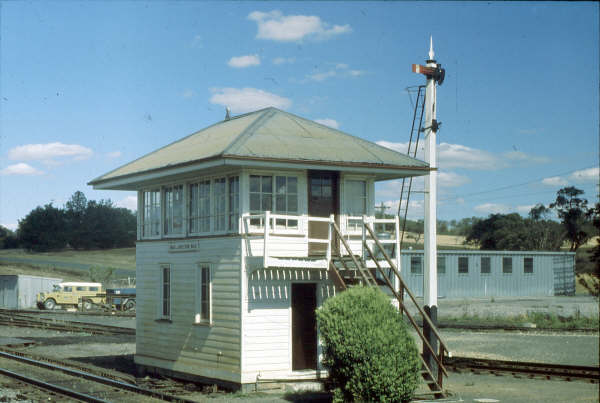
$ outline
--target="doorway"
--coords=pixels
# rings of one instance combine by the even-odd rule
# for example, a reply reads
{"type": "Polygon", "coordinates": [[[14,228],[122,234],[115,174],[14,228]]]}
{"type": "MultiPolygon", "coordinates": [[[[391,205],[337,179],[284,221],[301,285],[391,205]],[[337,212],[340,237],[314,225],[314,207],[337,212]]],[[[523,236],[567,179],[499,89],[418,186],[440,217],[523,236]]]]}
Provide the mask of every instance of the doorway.
{"type": "MultiPolygon", "coordinates": [[[[328,171],[309,171],[308,176],[308,215],[314,217],[328,217],[333,213],[336,217],[336,222],[339,210],[338,172],[328,171]]],[[[328,223],[324,222],[309,222],[308,229],[308,237],[315,239],[327,239],[328,235],[328,223]]],[[[326,254],[327,245],[323,243],[314,243],[309,243],[308,251],[310,256],[326,254]]]]}
{"type": "Polygon", "coordinates": [[[292,334],[292,370],[296,370],[317,369],[317,349],[316,310],[316,283],[293,283],[291,286],[292,334]]]}

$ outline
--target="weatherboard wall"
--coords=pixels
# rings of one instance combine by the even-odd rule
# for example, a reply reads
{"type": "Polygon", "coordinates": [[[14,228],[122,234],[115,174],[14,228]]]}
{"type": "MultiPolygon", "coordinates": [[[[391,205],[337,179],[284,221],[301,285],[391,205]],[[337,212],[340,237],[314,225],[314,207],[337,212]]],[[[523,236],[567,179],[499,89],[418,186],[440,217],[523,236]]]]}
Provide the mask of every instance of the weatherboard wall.
{"type": "MultiPolygon", "coordinates": [[[[509,251],[438,251],[438,257],[445,258],[445,273],[438,272],[438,297],[445,297],[545,296],[564,295],[572,295],[574,291],[574,274],[575,264],[573,253],[565,252],[509,251]],[[490,257],[490,273],[482,273],[481,266],[482,257],[490,257]],[[459,257],[468,259],[468,273],[459,273],[459,257]],[[533,258],[533,273],[524,273],[524,258],[533,258]],[[510,258],[512,262],[512,273],[503,272],[503,258],[510,258]]],[[[411,258],[420,257],[423,265],[423,250],[403,250],[401,257],[402,276],[413,293],[418,296],[423,296],[423,274],[414,272],[411,268],[411,258]]]]}
{"type": "Polygon", "coordinates": [[[240,256],[241,242],[239,237],[202,238],[194,243],[197,247],[185,252],[170,251],[178,241],[138,242],[136,250],[137,270],[137,304],[136,363],[235,383],[240,383],[241,334],[240,307],[240,256]],[[211,292],[212,324],[195,324],[197,289],[195,277],[200,264],[210,264],[212,277],[211,292]],[[160,311],[161,268],[164,264],[171,267],[171,318],[161,318],[160,311]]]}

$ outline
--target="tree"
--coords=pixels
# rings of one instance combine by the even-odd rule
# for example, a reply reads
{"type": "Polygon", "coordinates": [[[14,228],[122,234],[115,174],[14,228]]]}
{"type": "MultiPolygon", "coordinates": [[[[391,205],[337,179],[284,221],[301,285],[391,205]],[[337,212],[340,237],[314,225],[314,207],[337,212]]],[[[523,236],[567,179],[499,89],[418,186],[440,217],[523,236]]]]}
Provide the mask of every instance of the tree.
{"type": "MultiPolygon", "coordinates": [[[[597,243],[590,252],[590,261],[595,264],[594,270],[597,277],[600,277],[600,236],[595,239],[597,243]]],[[[591,211],[592,222],[595,228],[595,234],[596,236],[600,235],[600,203],[596,203],[595,207],[591,211]]]]}
{"type": "Polygon", "coordinates": [[[466,242],[477,245],[484,250],[558,250],[562,244],[563,240],[560,223],[550,220],[542,220],[545,210],[536,205],[530,214],[531,218],[525,219],[516,213],[506,214],[492,214],[486,219],[477,220],[467,234],[466,242]]]}
{"type": "Polygon", "coordinates": [[[410,400],[419,382],[419,354],[415,341],[409,332],[400,312],[390,303],[389,297],[377,288],[367,287],[353,287],[327,300],[317,312],[317,321],[324,344],[324,355],[323,362],[329,371],[329,378],[334,390],[334,401],[379,402],[398,402],[410,400]]]}
{"type": "Polygon", "coordinates": [[[555,202],[550,204],[550,208],[555,209],[562,223],[565,234],[565,238],[571,243],[570,247],[570,251],[575,251],[590,238],[591,215],[587,200],[580,197],[585,192],[573,186],[560,189],[557,193],[557,197],[555,202]]]}
{"type": "Polygon", "coordinates": [[[20,245],[17,237],[14,232],[9,229],[5,227],[0,225],[0,249],[5,249],[16,248],[20,245]]]}
{"type": "Polygon", "coordinates": [[[38,207],[30,212],[24,219],[19,221],[19,238],[22,245],[26,249],[39,252],[64,248],[67,244],[66,227],[66,223],[64,211],[55,207],[51,203],[42,207],[38,207]]]}
{"type": "Polygon", "coordinates": [[[79,191],[76,191],[65,205],[65,216],[67,224],[67,239],[70,246],[75,249],[89,249],[91,246],[89,236],[87,236],[85,228],[85,216],[88,202],[83,192],[79,191]]]}

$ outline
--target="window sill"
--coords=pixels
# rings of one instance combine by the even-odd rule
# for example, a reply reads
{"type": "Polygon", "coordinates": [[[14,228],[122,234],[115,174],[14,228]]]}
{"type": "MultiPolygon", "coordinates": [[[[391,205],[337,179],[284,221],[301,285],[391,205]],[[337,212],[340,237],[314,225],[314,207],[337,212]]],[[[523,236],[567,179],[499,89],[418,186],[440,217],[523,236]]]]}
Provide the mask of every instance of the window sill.
{"type": "Polygon", "coordinates": [[[172,320],[168,318],[159,318],[154,320],[156,321],[154,322],[161,323],[172,323],[172,320]]]}
{"type": "Polygon", "coordinates": [[[195,322],[194,321],[193,326],[201,327],[205,327],[209,328],[213,326],[214,325],[210,322],[195,322]]]}

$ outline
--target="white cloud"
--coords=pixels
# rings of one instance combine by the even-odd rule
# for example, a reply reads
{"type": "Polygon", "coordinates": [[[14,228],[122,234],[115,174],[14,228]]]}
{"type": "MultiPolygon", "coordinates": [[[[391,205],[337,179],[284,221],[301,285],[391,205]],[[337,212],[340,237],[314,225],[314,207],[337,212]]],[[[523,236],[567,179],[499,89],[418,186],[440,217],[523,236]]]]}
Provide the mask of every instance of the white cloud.
{"type": "Polygon", "coordinates": [[[232,112],[237,113],[243,113],[260,109],[272,106],[281,109],[286,109],[290,107],[292,103],[290,99],[255,88],[214,88],[210,90],[214,93],[210,99],[211,103],[230,107],[232,112]]]}
{"type": "Polygon", "coordinates": [[[532,208],[536,206],[534,205],[520,205],[516,206],[516,211],[523,215],[528,215],[532,208]]]}
{"type": "Polygon", "coordinates": [[[10,165],[0,171],[0,175],[4,176],[19,175],[41,175],[45,173],[25,163],[18,163],[13,165],[10,165]]]}
{"type": "Polygon", "coordinates": [[[93,153],[92,149],[76,144],[65,144],[58,142],[53,143],[39,144],[29,144],[13,148],[8,153],[8,157],[13,160],[22,160],[29,161],[33,160],[42,161],[49,165],[56,165],[58,162],[54,159],[59,158],[71,158],[74,160],[83,160],[91,157],[93,153]]]}
{"type": "Polygon", "coordinates": [[[576,171],[570,175],[570,179],[577,182],[589,182],[593,181],[597,183],[600,179],[600,167],[596,167],[594,168],[590,168],[576,171]]]}
{"type": "Polygon", "coordinates": [[[511,207],[507,205],[494,203],[484,203],[474,207],[474,210],[480,213],[491,214],[504,214],[508,213],[511,209],[511,207]]]}
{"type": "Polygon", "coordinates": [[[117,202],[116,201],[116,206],[119,207],[126,208],[132,211],[136,211],[137,209],[137,196],[135,195],[130,195],[121,200],[117,202]]]}
{"type": "Polygon", "coordinates": [[[193,38],[191,46],[194,48],[203,48],[203,38],[201,35],[197,35],[193,38]]]}
{"type": "Polygon", "coordinates": [[[196,92],[190,89],[186,89],[182,94],[182,97],[185,98],[190,98],[194,96],[196,92]]]}
{"type": "MultiPolygon", "coordinates": [[[[423,200],[409,200],[409,207],[407,213],[407,219],[423,219],[424,209],[424,204],[423,200]]],[[[383,201],[383,205],[387,207],[386,212],[389,214],[396,214],[398,211],[399,199],[383,201]]],[[[406,204],[406,199],[403,199],[402,202],[401,212],[403,212],[405,208],[406,204]]],[[[378,207],[381,203],[376,203],[378,207]]]]}
{"type": "Polygon", "coordinates": [[[261,64],[260,59],[258,55],[254,54],[255,55],[248,55],[233,57],[229,60],[227,64],[231,67],[236,68],[244,68],[252,66],[257,66],[261,64]]]}
{"type": "Polygon", "coordinates": [[[284,16],[278,9],[267,13],[258,11],[251,12],[247,18],[257,23],[258,30],[256,38],[285,42],[293,42],[300,41],[306,38],[319,39],[327,39],[334,36],[351,32],[351,27],[348,25],[331,25],[322,21],[319,16],[290,15],[284,16]]]}
{"type": "Polygon", "coordinates": [[[114,151],[106,154],[108,158],[118,158],[122,156],[122,152],[120,151],[114,151]]]}
{"type": "Polygon", "coordinates": [[[331,127],[337,129],[339,128],[339,124],[336,120],[328,118],[325,118],[321,119],[315,119],[314,121],[323,125],[331,127]]]}
{"type": "Polygon", "coordinates": [[[295,57],[290,57],[286,58],[282,57],[278,57],[273,59],[273,64],[278,65],[287,64],[291,64],[295,63],[296,59],[295,57]]]}
{"type": "MultiPolygon", "coordinates": [[[[437,148],[438,166],[446,169],[461,168],[465,169],[482,170],[498,170],[525,163],[545,163],[549,161],[546,157],[533,156],[519,151],[512,151],[499,154],[494,154],[489,152],[458,144],[440,143],[437,148]]],[[[397,143],[385,141],[377,141],[378,145],[406,154],[408,143],[397,143]]],[[[416,156],[419,159],[424,159],[424,142],[420,141],[416,156]]],[[[414,148],[411,148],[411,157],[414,152],[414,148]]]]}
{"type": "Polygon", "coordinates": [[[16,231],[18,228],[18,223],[2,223],[1,225],[6,228],[7,228],[12,231],[16,231]]]}
{"type": "Polygon", "coordinates": [[[438,187],[458,187],[466,184],[471,182],[470,178],[466,176],[457,174],[453,172],[442,171],[438,171],[438,187]]]}
{"type": "Polygon", "coordinates": [[[568,184],[567,180],[559,176],[554,176],[556,177],[551,177],[545,178],[542,180],[542,184],[552,186],[564,186],[568,184]]]}
{"type": "Polygon", "coordinates": [[[337,63],[334,68],[326,71],[318,72],[306,75],[304,82],[308,81],[312,81],[321,82],[325,80],[333,77],[344,78],[353,77],[357,77],[366,74],[366,71],[351,69],[353,70],[348,70],[349,67],[348,64],[342,63],[337,63]]]}

